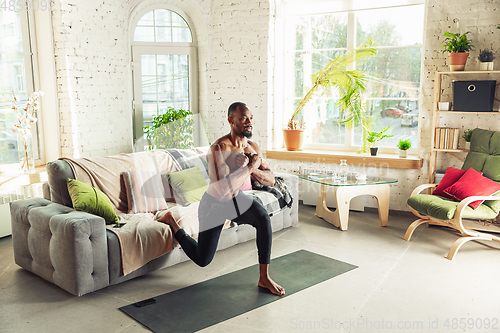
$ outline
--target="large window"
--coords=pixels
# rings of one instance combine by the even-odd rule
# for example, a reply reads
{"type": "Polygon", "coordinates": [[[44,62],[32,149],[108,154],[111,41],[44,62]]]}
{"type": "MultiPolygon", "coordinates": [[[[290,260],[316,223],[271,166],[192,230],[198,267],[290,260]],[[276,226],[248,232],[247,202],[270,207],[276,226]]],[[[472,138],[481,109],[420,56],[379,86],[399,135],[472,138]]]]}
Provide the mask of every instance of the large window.
{"type": "Polygon", "coordinates": [[[179,11],[162,8],[158,8],[146,12],[136,24],[133,34],[132,50],[134,89],[134,140],[136,144],[136,149],[141,150],[148,145],[144,139],[143,127],[151,125],[153,117],[163,114],[169,108],[190,110],[193,114],[197,113],[196,50],[192,32],[190,28],[186,17],[179,11]]]}
{"type": "MultiPolygon", "coordinates": [[[[17,140],[17,133],[12,132],[12,127],[17,120],[17,116],[15,111],[11,109],[14,92],[19,99],[21,104],[25,104],[28,96],[33,90],[34,85],[33,78],[33,70],[28,19],[28,11],[0,10],[0,115],[0,166],[16,163],[20,160],[18,159],[17,140]]],[[[32,126],[34,156],[37,160],[40,154],[38,142],[38,134],[36,126],[32,126]]]]}
{"type": "MultiPolygon", "coordinates": [[[[284,33],[285,64],[284,73],[284,99],[283,124],[311,85],[311,76],[322,68],[339,54],[354,48],[370,36],[378,47],[378,54],[366,62],[358,65],[358,69],[363,70],[368,77],[367,88],[364,97],[367,112],[373,123],[373,130],[379,131],[388,126],[393,138],[384,139],[379,145],[382,152],[393,152],[399,139],[410,139],[415,149],[417,145],[421,57],[424,17],[424,4],[406,5],[404,1],[393,1],[383,8],[376,8],[373,1],[336,0],[327,2],[315,1],[306,4],[291,0],[285,1],[284,20],[285,24],[284,33]]],[[[359,150],[362,143],[362,133],[360,127],[348,128],[341,122],[345,115],[336,105],[336,92],[319,93],[306,107],[303,119],[306,123],[306,147],[311,148],[355,151],[359,150]]],[[[382,1],[376,3],[384,5],[382,1]]]]}

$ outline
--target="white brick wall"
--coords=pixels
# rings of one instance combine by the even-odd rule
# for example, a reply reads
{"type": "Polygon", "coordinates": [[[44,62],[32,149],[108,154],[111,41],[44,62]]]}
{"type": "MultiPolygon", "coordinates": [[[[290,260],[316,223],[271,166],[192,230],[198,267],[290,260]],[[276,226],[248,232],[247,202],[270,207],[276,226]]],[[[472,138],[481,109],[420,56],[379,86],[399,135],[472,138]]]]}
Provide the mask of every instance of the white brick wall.
{"type": "Polygon", "coordinates": [[[172,0],[160,1],[156,0],[134,1],[61,0],[53,16],[57,79],[60,114],[62,155],[76,157],[81,156],[106,155],[132,151],[131,88],[129,33],[129,23],[137,13],[151,5],[164,4],[177,7],[191,19],[196,36],[198,47],[199,75],[199,109],[211,142],[230,131],[226,117],[228,105],[235,101],[245,101],[255,114],[255,140],[265,148],[267,140],[267,102],[268,98],[267,77],[267,52],[269,17],[269,1],[219,0],[172,0]]]}
{"type": "Polygon", "coordinates": [[[75,1],[60,0],[53,14],[53,23],[61,132],[62,155],[74,157],[114,154],[121,152],[130,152],[132,148],[132,134],[130,100],[130,85],[128,42],[127,37],[128,9],[119,1],[107,2],[93,0],[75,1]]]}
{"type": "MultiPolygon", "coordinates": [[[[466,66],[466,71],[479,70],[479,62],[477,58],[480,49],[490,49],[494,51],[496,58],[495,70],[499,70],[500,46],[500,30],[496,29],[500,22],[500,0],[483,0],[471,2],[466,0],[450,1],[428,0],[425,36],[423,71],[422,108],[420,112],[424,119],[421,128],[421,136],[420,145],[423,157],[428,160],[431,142],[431,133],[430,129],[433,104],[434,71],[448,71],[448,54],[442,54],[441,47],[444,37],[444,32],[457,32],[457,19],[461,33],[470,31],[469,37],[476,48],[470,53],[466,66]]],[[[470,115],[450,115],[442,118],[440,126],[459,127],[461,130],[478,127],[487,129],[500,130],[500,117],[495,115],[474,116],[470,115]]],[[[445,168],[449,166],[461,167],[462,162],[445,154],[438,154],[438,168],[445,168]]],[[[452,93],[449,85],[444,85],[443,88],[442,101],[452,101],[452,93]]],[[[489,76],[482,75],[478,76],[461,77],[465,79],[492,79],[500,82],[500,76],[489,76]]],[[[499,105],[497,101],[494,105],[494,109],[499,110],[499,105]]],[[[500,99],[500,93],[498,88],[496,97],[500,99]]],[[[450,84],[450,79],[445,82],[450,84]]]]}

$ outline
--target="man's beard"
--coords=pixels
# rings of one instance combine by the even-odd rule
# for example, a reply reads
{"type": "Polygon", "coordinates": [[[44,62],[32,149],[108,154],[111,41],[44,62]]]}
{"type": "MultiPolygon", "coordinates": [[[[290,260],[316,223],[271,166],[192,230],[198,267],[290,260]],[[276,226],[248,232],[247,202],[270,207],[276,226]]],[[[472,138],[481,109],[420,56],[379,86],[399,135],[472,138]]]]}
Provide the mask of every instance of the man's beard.
{"type": "Polygon", "coordinates": [[[252,131],[250,130],[251,131],[246,131],[247,128],[245,128],[243,132],[243,136],[247,138],[251,138],[252,136],[252,131]]]}

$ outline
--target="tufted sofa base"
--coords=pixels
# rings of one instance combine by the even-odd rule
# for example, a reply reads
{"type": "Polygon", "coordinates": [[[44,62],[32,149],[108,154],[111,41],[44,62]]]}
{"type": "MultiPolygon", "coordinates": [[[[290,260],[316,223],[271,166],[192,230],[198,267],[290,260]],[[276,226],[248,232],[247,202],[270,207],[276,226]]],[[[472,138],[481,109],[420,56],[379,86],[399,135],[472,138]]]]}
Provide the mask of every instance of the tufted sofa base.
{"type": "MultiPolygon", "coordinates": [[[[180,247],[150,262],[126,276],[122,274],[120,245],[117,236],[106,228],[104,219],[98,216],[76,210],[62,204],[55,203],[45,198],[34,198],[11,202],[11,217],[14,254],[16,264],[73,294],[79,296],[143,275],[156,270],[175,265],[188,259],[180,247]]],[[[217,250],[225,249],[237,244],[251,240],[256,237],[254,228],[247,225],[238,225],[231,228],[223,230],[217,250]]],[[[298,200],[294,200],[292,207],[284,209],[270,217],[273,232],[298,224],[298,200]]],[[[293,197],[298,199],[298,177],[290,175],[280,175],[284,177],[293,197]]]]}

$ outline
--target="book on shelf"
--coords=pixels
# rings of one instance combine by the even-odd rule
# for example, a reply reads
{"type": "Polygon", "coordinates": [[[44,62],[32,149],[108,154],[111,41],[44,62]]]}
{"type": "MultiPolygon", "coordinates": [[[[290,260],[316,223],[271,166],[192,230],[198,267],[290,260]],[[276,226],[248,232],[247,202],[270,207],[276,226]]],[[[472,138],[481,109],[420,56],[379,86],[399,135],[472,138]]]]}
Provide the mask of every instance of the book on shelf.
{"type": "Polygon", "coordinates": [[[434,145],[435,149],[458,149],[459,132],[459,128],[437,127],[435,129],[435,143],[434,145]]]}

